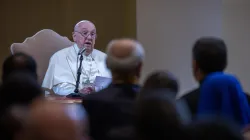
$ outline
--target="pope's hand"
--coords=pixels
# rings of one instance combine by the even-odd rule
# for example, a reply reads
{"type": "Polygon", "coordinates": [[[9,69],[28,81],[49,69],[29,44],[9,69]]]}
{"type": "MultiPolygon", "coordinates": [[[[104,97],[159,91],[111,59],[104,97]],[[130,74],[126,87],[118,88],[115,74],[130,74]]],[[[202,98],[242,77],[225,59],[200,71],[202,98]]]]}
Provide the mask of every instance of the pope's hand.
{"type": "Polygon", "coordinates": [[[80,93],[84,94],[88,94],[92,92],[94,92],[94,88],[92,87],[84,87],[84,88],[80,90],[80,93]]]}

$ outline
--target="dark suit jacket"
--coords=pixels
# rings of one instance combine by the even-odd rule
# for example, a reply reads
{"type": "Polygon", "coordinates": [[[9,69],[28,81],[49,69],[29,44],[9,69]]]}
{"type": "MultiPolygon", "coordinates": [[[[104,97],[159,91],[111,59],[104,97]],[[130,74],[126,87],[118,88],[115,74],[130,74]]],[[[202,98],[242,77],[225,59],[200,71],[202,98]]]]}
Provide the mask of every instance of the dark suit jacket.
{"type": "Polygon", "coordinates": [[[187,93],[182,97],[181,98],[185,100],[186,100],[186,102],[190,110],[192,117],[193,119],[193,115],[194,117],[197,111],[198,103],[200,92],[200,88],[196,88],[198,89],[195,89],[187,93]]]}
{"type": "Polygon", "coordinates": [[[89,116],[90,122],[90,135],[93,139],[98,140],[127,139],[131,139],[129,136],[131,135],[133,127],[132,127],[134,115],[134,105],[139,89],[139,85],[125,84],[111,84],[107,88],[95,93],[93,93],[84,97],[82,103],[87,112],[89,116]]]}
{"type": "MultiPolygon", "coordinates": [[[[200,96],[199,97],[200,93],[200,88],[197,88],[187,93],[182,97],[181,98],[186,100],[188,106],[192,115],[192,118],[194,118],[197,112],[199,98],[200,96]]],[[[250,102],[250,95],[247,93],[245,93],[248,101],[249,104],[250,102]]]]}

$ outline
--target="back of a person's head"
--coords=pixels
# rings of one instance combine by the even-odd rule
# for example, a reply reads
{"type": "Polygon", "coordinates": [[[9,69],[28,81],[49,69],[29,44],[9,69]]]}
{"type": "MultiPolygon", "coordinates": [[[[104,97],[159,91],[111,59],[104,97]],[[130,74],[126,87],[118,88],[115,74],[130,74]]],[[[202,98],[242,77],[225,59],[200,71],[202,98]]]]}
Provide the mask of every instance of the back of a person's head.
{"type": "Polygon", "coordinates": [[[144,58],[144,50],[142,46],[138,41],[130,39],[116,39],[118,40],[113,40],[108,44],[106,52],[107,53],[107,57],[106,61],[107,67],[111,70],[112,74],[113,72],[125,74],[128,73],[133,73],[142,65],[144,58]]]}
{"type": "Polygon", "coordinates": [[[29,121],[25,124],[24,131],[25,129],[23,136],[29,138],[25,140],[33,140],[37,139],[42,140],[79,140],[81,139],[88,140],[88,118],[84,108],[80,105],[74,104],[63,104],[44,100],[41,102],[37,102],[36,104],[32,104],[32,105],[27,116],[27,121],[29,121]]]}
{"type": "Polygon", "coordinates": [[[30,56],[26,54],[22,53],[17,53],[15,54],[10,56],[5,60],[3,64],[3,68],[2,81],[4,82],[7,78],[12,72],[21,71],[25,71],[30,72],[33,76],[33,77],[37,79],[37,68],[36,61],[30,56]]]}
{"type": "Polygon", "coordinates": [[[165,139],[174,140],[180,138],[179,136],[184,136],[184,132],[182,129],[182,124],[181,119],[176,109],[175,104],[173,98],[166,96],[158,95],[154,94],[154,95],[145,96],[139,99],[136,106],[135,127],[136,133],[139,139],[143,140],[158,139],[165,139]]]}
{"type": "Polygon", "coordinates": [[[201,71],[206,74],[208,74],[214,72],[224,71],[227,65],[227,48],[225,43],[222,39],[214,37],[201,37],[203,38],[199,38],[195,43],[193,47],[192,54],[193,52],[193,59],[196,63],[201,71]]]}
{"type": "Polygon", "coordinates": [[[33,76],[33,75],[28,72],[25,72],[21,71],[19,72],[15,72],[9,75],[5,81],[1,86],[0,91],[0,105],[1,111],[3,111],[7,109],[11,106],[14,105],[28,105],[35,99],[42,96],[42,91],[41,87],[37,82],[37,81],[33,76]]]}
{"type": "Polygon", "coordinates": [[[179,87],[177,79],[173,74],[167,71],[156,71],[152,73],[146,78],[146,79],[143,85],[143,88],[148,89],[155,89],[166,88],[176,93],[178,93],[179,87]]]}
{"type": "Polygon", "coordinates": [[[194,140],[213,140],[211,139],[218,140],[243,140],[243,136],[239,127],[233,123],[233,122],[220,119],[208,119],[206,120],[195,122],[191,125],[188,128],[191,135],[194,140]]]}

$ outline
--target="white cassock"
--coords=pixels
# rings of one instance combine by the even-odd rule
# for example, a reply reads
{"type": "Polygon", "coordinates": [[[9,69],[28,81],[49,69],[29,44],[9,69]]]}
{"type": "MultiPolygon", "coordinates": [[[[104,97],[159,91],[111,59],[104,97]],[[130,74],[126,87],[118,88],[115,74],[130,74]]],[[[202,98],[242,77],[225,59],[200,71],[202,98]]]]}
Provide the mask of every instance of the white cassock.
{"type": "MultiPolygon", "coordinates": [[[[55,94],[62,95],[67,95],[74,92],[77,76],[77,70],[79,66],[80,62],[79,63],[80,55],[77,55],[79,51],[78,45],[74,44],[73,46],[63,49],[57,52],[51,57],[47,71],[43,82],[42,87],[46,89],[53,90],[55,94]]],[[[106,59],[106,54],[98,50],[94,49],[92,53],[91,54],[87,56],[83,55],[82,69],[82,73],[80,79],[79,90],[83,88],[87,85],[92,84],[97,76],[99,76],[111,78],[111,75],[109,70],[107,69],[105,61],[106,59]]]]}

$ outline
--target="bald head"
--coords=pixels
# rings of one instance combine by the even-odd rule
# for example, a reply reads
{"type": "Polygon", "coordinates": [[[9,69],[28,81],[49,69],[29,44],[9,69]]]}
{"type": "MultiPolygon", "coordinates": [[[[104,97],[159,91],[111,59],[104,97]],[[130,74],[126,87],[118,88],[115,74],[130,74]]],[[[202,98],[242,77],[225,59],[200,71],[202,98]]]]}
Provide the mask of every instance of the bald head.
{"type": "Polygon", "coordinates": [[[141,65],[144,59],[144,50],[141,44],[137,41],[130,39],[117,39],[119,40],[114,40],[109,43],[107,47],[107,61],[106,59],[107,67],[112,71],[132,71],[136,69],[137,69],[138,66],[141,65]]]}
{"type": "Polygon", "coordinates": [[[87,26],[85,25],[89,26],[93,26],[91,27],[95,28],[95,26],[91,21],[87,20],[81,20],[83,21],[79,21],[76,25],[75,24],[74,31],[76,31],[80,30],[82,26],[87,26]]]}
{"type": "Polygon", "coordinates": [[[86,115],[83,109],[79,106],[71,104],[72,105],[66,104],[52,103],[46,101],[33,106],[31,110],[30,109],[30,114],[28,119],[27,132],[27,133],[32,136],[28,136],[33,139],[48,140],[80,140],[85,135],[81,133],[84,131],[82,127],[84,124],[84,118],[86,122],[86,118],[87,119],[85,115],[86,115]]]}

